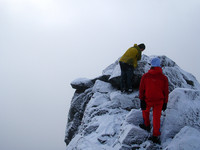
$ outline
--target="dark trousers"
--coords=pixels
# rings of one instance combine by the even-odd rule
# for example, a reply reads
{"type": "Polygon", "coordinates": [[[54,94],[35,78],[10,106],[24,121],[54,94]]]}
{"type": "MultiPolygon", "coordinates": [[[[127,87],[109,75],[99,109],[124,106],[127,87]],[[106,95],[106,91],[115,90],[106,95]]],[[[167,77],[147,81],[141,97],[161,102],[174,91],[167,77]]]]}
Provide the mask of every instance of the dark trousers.
{"type": "Polygon", "coordinates": [[[121,73],[121,88],[122,92],[124,90],[128,91],[128,89],[132,89],[133,88],[132,85],[133,79],[132,81],[133,77],[133,73],[134,69],[133,66],[122,62],[118,62],[120,63],[121,73]]]}

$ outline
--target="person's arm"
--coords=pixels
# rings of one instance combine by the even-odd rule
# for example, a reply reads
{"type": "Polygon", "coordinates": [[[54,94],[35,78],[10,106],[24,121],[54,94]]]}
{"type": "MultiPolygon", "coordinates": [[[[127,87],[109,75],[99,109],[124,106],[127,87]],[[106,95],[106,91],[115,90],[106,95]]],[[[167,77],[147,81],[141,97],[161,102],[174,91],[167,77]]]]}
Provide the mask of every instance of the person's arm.
{"type": "Polygon", "coordinates": [[[135,69],[138,65],[137,60],[138,62],[138,57],[139,53],[137,49],[134,49],[133,58],[133,66],[135,69]]]}

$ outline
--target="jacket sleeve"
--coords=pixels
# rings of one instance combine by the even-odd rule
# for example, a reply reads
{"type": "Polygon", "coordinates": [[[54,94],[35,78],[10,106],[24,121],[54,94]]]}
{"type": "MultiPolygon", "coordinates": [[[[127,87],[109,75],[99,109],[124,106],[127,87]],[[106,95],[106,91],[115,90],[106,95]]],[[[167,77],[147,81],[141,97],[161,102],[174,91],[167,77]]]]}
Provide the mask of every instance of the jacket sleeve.
{"type": "Polygon", "coordinates": [[[140,83],[139,92],[139,96],[140,100],[145,100],[145,87],[144,80],[144,76],[142,76],[140,83]]]}
{"type": "Polygon", "coordinates": [[[135,69],[138,65],[137,60],[138,62],[139,53],[137,49],[134,49],[133,62],[133,66],[135,69]]]}
{"type": "Polygon", "coordinates": [[[164,94],[164,103],[167,103],[168,101],[169,90],[168,87],[168,78],[166,76],[165,81],[164,94]]]}

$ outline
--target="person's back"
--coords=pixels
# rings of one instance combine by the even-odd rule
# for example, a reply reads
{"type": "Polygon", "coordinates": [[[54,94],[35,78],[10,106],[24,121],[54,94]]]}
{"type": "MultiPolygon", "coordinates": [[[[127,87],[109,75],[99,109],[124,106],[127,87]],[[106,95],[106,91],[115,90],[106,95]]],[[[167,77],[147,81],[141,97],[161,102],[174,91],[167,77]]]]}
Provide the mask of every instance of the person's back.
{"type": "MultiPolygon", "coordinates": [[[[162,73],[162,68],[158,67],[152,67],[147,73],[143,75],[143,77],[141,85],[142,86],[146,86],[144,87],[140,87],[145,89],[145,96],[146,102],[157,102],[162,101],[166,102],[165,97],[169,94],[165,92],[167,92],[166,86],[168,86],[168,80],[166,76],[162,73]],[[144,85],[149,85],[147,86],[144,85]]],[[[140,95],[143,95],[144,93],[143,94],[140,95]]]]}
{"type": "Polygon", "coordinates": [[[125,63],[129,65],[133,65],[134,68],[138,67],[137,66],[137,61],[141,59],[141,53],[143,50],[143,49],[141,50],[139,46],[136,44],[134,44],[134,46],[129,48],[123,55],[120,59],[119,61],[125,63]]]}
{"type": "Polygon", "coordinates": [[[136,58],[138,54],[138,50],[134,47],[132,47],[128,49],[123,55],[120,59],[120,62],[122,62],[126,63],[130,65],[133,65],[134,67],[134,61],[138,59],[136,58]]]}

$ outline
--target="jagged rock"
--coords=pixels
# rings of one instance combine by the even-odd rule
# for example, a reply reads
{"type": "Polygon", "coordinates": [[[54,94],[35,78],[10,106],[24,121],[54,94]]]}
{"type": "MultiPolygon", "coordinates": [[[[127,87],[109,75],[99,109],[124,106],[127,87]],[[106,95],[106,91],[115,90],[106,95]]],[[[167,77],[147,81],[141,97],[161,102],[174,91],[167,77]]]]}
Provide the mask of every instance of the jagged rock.
{"type": "Polygon", "coordinates": [[[189,89],[183,88],[185,89],[177,88],[171,93],[169,98],[168,107],[166,111],[166,115],[165,119],[163,123],[163,126],[161,130],[162,134],[162,140],[163,142],[170,138],[174,138],[175,135],[185,126],[191,126],[199,130],[200,130],[200,91],[189,89]]]}
{"type": "Polygon", "coordinates": [[[113,89],[112,85],[109,83],[98,80],[97,79],[93,87],[93,93],[98,92],[103,93],[107,93],[112,91],[113,89]]]}
{"type": "Polygon", "coordinates": [[[95,83],[97,81],[95,80],[105,81],[103,82],[108,82],[108,80],[110,77],[110,75],[102,75],[100,76],[91,80],[93,81],[91,82],[95,83]]]}
{"type": "Polygon", "coordinates": [[[79,78],[71,82],[71,84],[72,88],[77,89],[77,93],[79,93],[83,92],[87,89],[93,86],[93,84],[92,80],[85,78],[79,78]]]}
{"type": "Polygon", "coordinates": [[[186,126],[180,130],[180,131],[174,138],[171,142],[164,150],[199,150],[200,148],[200,132],[194,128],[187,126],[186,126]]]}
{"type": "Polygon", "coordinates": [[[117,92],[113,92],[110,94],[110,98],[112,102],[112,108],[117,107],[115,108],[120,108],[125,109],[130,111],[131,109],[135,109],[135,108],[139,109],[140,107],[140,101],[138,97],[137,99],[137,95],[129,94],[123,94],[122,96],[121,92],[115,91],[117,92]]]}
{"type": "Polygon", "coordinates": [[[132,109],[127,115],[125,119],[125,122],[127,122],[127,124],[131,124],[136,126],[140,126],[138,125],[143,123],[143,120],[142,113],[141,109],[132,109]]]}
{"type": "MultiPolygon", "coordinates": [[[[67,149],[65,150],[95,150],[93,149],[98,150],[106,150],[102,148],[97,146],[95,143],[91,142],[85,138],[81,135],[80,136],[79,134],[75,136],[72,140],[67,147],[67,149]]],[[[111,149],[109,150],[113,150],[115,149],[111,149]]]]}
{"type": "Polygon", "coordinates": [[[85,136],[91,134],[91,133],[96,131],[99,126],[100,125],[93,125],[91,126],[90,126],[86,128],[85,127],[84,134],[85,136]]]}
{"type": "Polygon", "coordinates": [[[127,145],[127,147],[130,146],[132,147],[132,145],[138,145],[139,148],[139,145],[143,143],[143,141],[145,141],[146,140],[148,136],[148,132],[144,130],[139,127],[132,125],[125,125],[123,128],[121,133],[120,134],[119,143],[122,145],[127,145]]]}
{"type": "Polygon", "coordinates": [[[65,135],[65,143],[68,144],[78,131],[78,127],[80,126],[83,115],[87,104],[92,96],[92,88],[89,89],[84,92],[85,93],[77,94],[75,95],[72,100],[71,105],[69,112],[68,117],[67,129],[65,135]]]}
{"type": "MultiPolygon", "coordinates": [[[[79,79],[74,84],[77,90],[74,95],[72,100],[68,118],[65,141],[67,145],[67,150],[93,150],[95,147],[95,150],[129,150],[137,149],[154,150],[166,148],[176,136],[184,126],[191,126],[200,132],[199,101],[200,85],[193,75],[183,70],[173,61],[165,56],[159,56],[161,60],[161,64],[163,67],[163,73],[168,77],[170,93],[168,107],[166,111],[162,114],[161,121],[162,145],[153,144],[151,141],[146,140],[148,133],[142,129],[139,128],[139,124],[143,122],[142,116],[142,112],[140,108],[140,103],[138,89],[142,75],[150,69],[150,61],[153,56],[149,57],[143,54],[142,60],[138,62],[138,66],[134,72],[135,75],[133,85],[134,83],[135,88],[134,92],[130,94],[119,92],[120,82],[120,69],[118,61],[119,59],[105,69],[100,76],[92,80],[88,79],[87,80],[79,79]]],[[[152,121],[152,113],[150,113],[150,118],[152,121]]],[[[185,136],[189,136],[187,133],[185,136]]]]}

